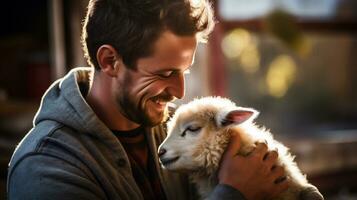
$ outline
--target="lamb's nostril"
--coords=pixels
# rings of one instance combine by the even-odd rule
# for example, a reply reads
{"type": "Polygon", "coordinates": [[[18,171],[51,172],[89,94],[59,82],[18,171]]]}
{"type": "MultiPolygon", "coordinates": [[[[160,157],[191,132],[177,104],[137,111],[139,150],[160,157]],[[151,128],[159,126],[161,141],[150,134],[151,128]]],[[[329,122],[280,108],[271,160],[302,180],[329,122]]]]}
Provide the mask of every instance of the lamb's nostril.
{"type": "Polygon", "coordinates": [[[159,157],[160,157],[166,153],[167,152],[166,149],[162,148],[160,148],[158,153],[159,157]]]}

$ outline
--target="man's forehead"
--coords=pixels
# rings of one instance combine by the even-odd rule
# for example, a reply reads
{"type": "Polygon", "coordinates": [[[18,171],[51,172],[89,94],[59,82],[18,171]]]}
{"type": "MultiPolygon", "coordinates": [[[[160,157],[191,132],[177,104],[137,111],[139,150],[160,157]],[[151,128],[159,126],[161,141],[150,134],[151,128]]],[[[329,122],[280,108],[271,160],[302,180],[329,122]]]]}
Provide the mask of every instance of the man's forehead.
{"type": "Polygon", "coordinates": [[[183,71],[189,68],[193,64],[194,60],[194,56],[196,49],[197,45],[196,40],[194,36],[178,36],[170,32],[164,32],[160,37],[155,43],[152,55],[138,60],[138,65],[145,68],[150,67],[149,71],[166,70],[174,70],[183,71]]]}
{"type": "Polygon", "coordinates": [[[170,31],[164,31],[157,40],[154,44],[153,55],[165,55],[170,56],[168,55],[176,54],[176,56],[180,55],[182,57],[190,57],[195,50],[197,45],[197,41],[196,36],[180,36],[175,34],[170,31]]]}

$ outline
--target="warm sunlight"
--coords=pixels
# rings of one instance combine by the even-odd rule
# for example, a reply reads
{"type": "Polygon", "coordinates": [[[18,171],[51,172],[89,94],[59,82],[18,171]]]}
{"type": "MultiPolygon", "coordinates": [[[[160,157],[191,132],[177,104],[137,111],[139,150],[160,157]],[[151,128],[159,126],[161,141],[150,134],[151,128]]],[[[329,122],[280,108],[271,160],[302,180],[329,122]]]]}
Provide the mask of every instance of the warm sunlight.
{"type": "Polygon", "coordinates": [[[297,68],[296,70],[296,64],[293,59],[293,58],[287,55],[280,55],[273,60],[269,67],[269,69],[266,78],[266,82],[268,89],[269,94],[274,97],[279,98],[284,96],[288,90],[289,87],[293,82],[295,80],[297,68]]]}

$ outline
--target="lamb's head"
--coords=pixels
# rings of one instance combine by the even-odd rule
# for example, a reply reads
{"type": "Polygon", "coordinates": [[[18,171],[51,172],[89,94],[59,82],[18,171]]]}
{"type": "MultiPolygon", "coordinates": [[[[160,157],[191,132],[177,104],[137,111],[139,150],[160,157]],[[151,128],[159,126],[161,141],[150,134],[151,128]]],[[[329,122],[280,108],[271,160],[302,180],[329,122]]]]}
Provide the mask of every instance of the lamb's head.
{"type": "Polygon", "coordinates": [[[158,151],[160,157],[160,161],[163,167],[170,170],[196,171],[204,169],[209,169],[213,170],[217,169],[221,156],[228,143],[230,136],[229,128],[233,125],[237,125],[246,121],[250,121],[254,119],[259,112],[248,108],[237,107],[234,103],[227,99],[219,97],[205,97],[200,99],[196,99],[190,103],[180,106],[168,123],[168,133],[167,137],[160,146],[158,151]]]}

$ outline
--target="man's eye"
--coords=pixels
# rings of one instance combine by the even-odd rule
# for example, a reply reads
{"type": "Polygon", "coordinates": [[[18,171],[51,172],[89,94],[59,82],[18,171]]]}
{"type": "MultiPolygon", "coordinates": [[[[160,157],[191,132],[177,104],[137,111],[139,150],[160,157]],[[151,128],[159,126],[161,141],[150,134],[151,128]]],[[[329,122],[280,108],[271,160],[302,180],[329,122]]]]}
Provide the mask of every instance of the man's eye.
{"type": "Polygon", "coordinates": [[[164,78],[167,78],[171,76],[174,72],[175,71],[166,71],[161,73],[158,75],[164,78]]]}

